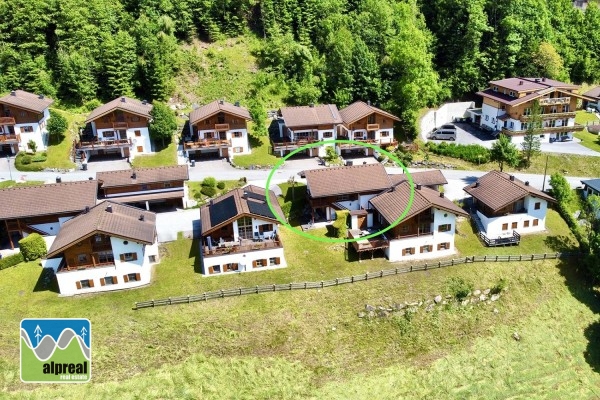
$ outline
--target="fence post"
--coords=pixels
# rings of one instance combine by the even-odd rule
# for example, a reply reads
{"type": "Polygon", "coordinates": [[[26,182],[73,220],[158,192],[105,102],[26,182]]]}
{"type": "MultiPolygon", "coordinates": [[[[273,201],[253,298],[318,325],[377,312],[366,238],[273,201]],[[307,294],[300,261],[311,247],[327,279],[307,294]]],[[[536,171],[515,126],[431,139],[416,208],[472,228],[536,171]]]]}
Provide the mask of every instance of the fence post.
{"type": "Polygon", "coordinates": [[[427,270],[428,265],[429,264],[425,263],[424,270],[427,270]]]}
{"type": "Polygon", "coordinates": [[[531,257],[531,261],[535,260],[534,259],[534,254],[532,254],[531,257]]]}
{"type": "Polygon", "coordinates": [[[256,285],[256,294],[260,293],[259,292],[258,285],[256,285]]]}
{"type": "Polygon", "coordinates": [[[411,265],[410,268],[410,272],[413,272],[413,265],[411,265]]]}
{"type": "Polygon", "coordinates": [[[171,298],[171,297],[168,298],[169,304],[170,305],[172,305],[171,298]]]}
{"type": "Polygon", "coordinates": [[[484,258],[484,262],[487,261],[487,255],[485,255],[484,258]]]}
{"type": "Polygon", "coordinates": [[[397,275],[399,272],[397,266],[395,269],[395,274],[397,275]]]}
{"type": "Polygon", "coordinates": [[[335,280],[336,281],[336,285],[340,284],[339,283],[339,281],[337,277],[335,280]]]}
{"type": "Polygon", "coordinates": [[[289,290],[292,290],[292,283],[290,283],[289,288],[289,290]]]}
{"type": "Polygon", "coordinates": [[[224,298],[224,296],[223,289],[220,290],[221,294],[221,297],[224,298]]]}
{"type": "Polygon", "coordinates": [[[381,270],[380,273],[380,278],[384,277],[383,276],[383,270],[381,270]]]}
{"type": "Polygon", "coordinates": [[[304,289],[307,289],[307,282],[305,282],[304,285],[304,289]]]}
{"type": "Polygon", "coordinates": [[[188,293],[187,298],[188,300],[188,304],[190,304],[190,296],[188,293]]]}
{"type": "Polygon", "coordinates": [[[559,257],[559,252],[556,252],[556,257],[554,258],[558,259],[559,257]]]}
{"type": "Polygon", "coordinates": [[[151,300],[152,304],[152,308],[153,307],[155,306],[154,301],[154,299],[151,300]]]}
{"type": "Polygon", "coordinates": [[[242,289],[240,286],[239,290],[239,294],[241,297],[242,293],[242,289]]]}
{"type": "Polygon", "coordinates": [[[351,279],[351,283],[354,283],[354,277],[352,274],[351,279]]]}
{"type": "Polygon", "coordinates": [[[276,285],[275,284],[271,285],[273,286],[273,291],[276,291],[276,285]]]}
{"type": "Polygon", "coordinates": [[[206,292],[203,293],[203,298],[205,302],[207,301],[206,292]]]}
{"type": "Polygon", "coordinates": [[[451,265],[454,266],[454,259],[451,260],[451,265]]]}
{"type": "Polygon", "coordinates": [[[368,273],[366,273],[365,276],[365,280],[368,280],[368,273]]]}
{"type": "Polygon", "coordinates": [[[544,259],[545,261],[547,255],[545,252],[544,255],[544,259]]]}
{"type": "Polygon", "coordinates": [[[321,281],[321,288],[324,288],[324,283],[325,282],[321,281]]]}
{"type": "Polygon", "coordinates": [[[522,253],[519,258],[519,261],[522,261],[522,253]]]}
{"type": "Polygon", "coordinates": [[[498,260],[498,255],[496,255],[495,260],[496,263],[498,260]]]}
{"type": "Polygon", "coordinates": [[[138,302],[135,302],[135,309],[138,309],[138,302]]]}
{"type": "Polygon", "coordinates": [[[442,261],[438,262],[438,268],[441,268],[441,262],[442,261]]]}

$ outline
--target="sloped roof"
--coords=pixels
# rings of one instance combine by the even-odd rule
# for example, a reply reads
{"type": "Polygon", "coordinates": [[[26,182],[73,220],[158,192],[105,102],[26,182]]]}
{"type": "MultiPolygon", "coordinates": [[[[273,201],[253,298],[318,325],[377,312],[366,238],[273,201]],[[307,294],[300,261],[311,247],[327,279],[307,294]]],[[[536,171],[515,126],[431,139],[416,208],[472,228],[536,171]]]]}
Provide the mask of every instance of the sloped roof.
{"type": "MultiPolygon", "coordinates": [[[[475,94],[495,100],[507,105],[517,105],[556,91],[561,91],[574,90],[579,88],[579,86],[546,78],[536,78],[514,77],[489,82],[490,87],[475,94]],[[496,86],[517,92],[531,92],[525,96],[519,98],[511,96],[500,91],[494,91],[492,86],[496,86]]],[[[569,96],[582,98],[582,95],[571,92],[567,92],[569,96]]]]}
{"type": "Polygon", "coordinates": [[[0,190],[0,220],[67,213],[75,213],[84,210],[86,206],[91,207],[96,204],[97,185],[97,181],[93,180],[89,180],[34,186],[26,186],[3,189],[0,190]]]}
{"type": "MultiPolygon", "coordinates": [[[[209,233],[213,230],[227,224],[244,215],[253,217],[278,223],[277,219],[266,203],[266,190],[253,185],[249,185],[243,188],[237,188],[213,200],[208,204],[201,207],[200,212],[202,235],[209,233]]],[[[285,218],[274,193],[269,190],[270,202],[273,207],[282,220],[285,218]]]]}
{"type": "MultiPolygon", "coordinates": [[[[414,184],[419,184],[423,186],[444,185],[448,183],[442,172],[439,170],[430,170],[428,171],[419,171],[410,173],[412,179],[414,184]]],[[[393,184],[395,185],[408,180],[406,174],[394,174],[389,176],[393,184]]]]}
{"type": "Polygon", "coordinates": [[[599,179],[583,180],[582,179],[581,183],[595,190],[596,191],[600,192],[600,177],[599,179]]]}
{"type": "Polygon", "coordinates": [[[9,105],[39,113],[43,112],[47,108],[55,101],[42,95],[38,95],[21,90],[14,90],[9,94],[0,98],[0,103],[9,105]]]}
{"type": "Polygon", "coordinates": [[[106,114],[118,109],[125,112],[132,113],[147,118],[151,118],[150,112],[152,109],[152,104],[143,102],[139,100],[123,96],[115,99],[98,107],[92,111],[84,123],[88,123],[106,114]]]}
{"type": "Polygon", "coordinates": [[[351,166],[337,167],[304,171],[311,197],[315,198],[339,195],[344,194],[382,191],[391,187],[392,182],[385,169],[380,163],[351,166]]]}
{"type": "Polygon", "coordinates": [[[380,114],[385,116],[393,120],[400,121],[400,119],[392,114],[366,103],[361,101],[357,101],[338,111],[340,115],[345,124],[349,124],[353,123],[374,113],[380,114]]]}
{"type": "Polygon", "coordinates": [[[544,199],[555,204],[555,199],[541,191],[536,189],[514,177],[514,181],[510,179],[511,175],[497,171],[491,171],[481,177],[474,183],[465,187],[464,191],[495,211],[499,210],[529,195],[544,199]]]}
{"type": "Polygon", "coordinates": [[[288,128],[303,127],[321,125],[328,125],[339,124],[343,122],[342,118],[335,104],[327,104],[325,105],[304,106],[286,107],[280,108],[280,113],[283,118],[285,124],[288,128]]]}
{"type": "MultiPolygon", "coordinates": [[[[370,202],[373,206],[385,219],[390,224],[400,217],[407,206],[410,198],[410,183],[405,181],[399,184],[393,188],[378,195],[371,199],[370,202]]],[[[413,201],[409,210],[403,220],[406,220],[432,207],[435,207],[457,215],[467,216],[467,213],[448,199],[441,196],[440,192],[434,190],[423,186],[421,189],[415,189],[414,194],[413,201]]]]}
{"type": "Polygon", "coordinates": [[[114,236],[148,244],[153,244],[156,236],[156,214],[142,209],[110,201],[105,201],[93,207],[87,212],[82,213],[64,223],[48,252],[47,258],[55,256],[74,244],[93,234],[100,233],[110,236],[114,236]]]}
{"type": "Polygon", "coordinates": [[[199,121],[203,120],[212,116],[220,112],[228,113],[237,116],[246,120],[250,120],[252,119],[247,109],[243,107],[232,104],[222,100],[217,100],[205,105],[200,107],[194,110],[190,113],[190,122],[192,125],[199,121]]]}
{"type": "Polygon", "coordinates": [[[178,165],[176,166],[169,166],[150,168],[139,168],[122,170],[98,172],[96,176],[101,188],[108,188],[138,184],[143,184],[174,181],[189,180],[188,165],[178,165]]]}
{"type": "Polygon", "coordinates": [[[584,93],[583,96],[585,96],[593,98],[600,99],[600,86],[598,86],[584,93]]]}

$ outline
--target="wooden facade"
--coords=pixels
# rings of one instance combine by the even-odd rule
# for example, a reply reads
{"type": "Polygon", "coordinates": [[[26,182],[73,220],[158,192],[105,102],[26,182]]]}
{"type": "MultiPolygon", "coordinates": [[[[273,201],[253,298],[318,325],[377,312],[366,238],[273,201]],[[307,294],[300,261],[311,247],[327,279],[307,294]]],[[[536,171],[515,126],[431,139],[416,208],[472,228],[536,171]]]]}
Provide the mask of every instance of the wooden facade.
{"type": "Polygon", "coordinates": [[[362,129],[369,131],[374,131],[382,129],[392,129],[394,126],[394,120],[387,116],[378,113],[374,113],[351,124],[350,123],[347,127],[350,131],[362,129]]]}
{"type": "Polygon", "coordinates": [[[433,217],[433,208],[430,208],[408,219],[403,221],[389,231],[393,239],[426,235],[432,235],[433,231],[430,226],[434,222],[433,217]]]}
{"type": "Polygon", "coordinates": [[[148,127],[149,118],[118,109],[101,116],[92,121],[95,123],[96,129],[109,129],[122,130],[148,127]]]}
{"type": "Polygon", "coordinates": [[[527,211],[524,207],[524,200],[522,199],[507,205],[499,210],[494,211],[490,207],[486,205],[474,198],[473,200],[476,210],[483,214],[485,216],[489,218],[494,218],[504,216],[511,214],[521,213],[525,213],[527,211]]]}
{"type": "MultiPolygon", "coordinates": [[[[217,114],[196,122],[192,126],[194,136],[200,131],[214,130],[212,131],[219,132],[234,131],[237,129],[247,129],[247,121],[243,118],[239,116],[225,112],[220,112],[217,114]]],[[[225,140],[225,137],[221,138],[225,140]]]]}
{"type": "Polygon", "coordinates": [[[102,188],[100,189],[103,196],[105,197],[113,195],[118,195],[124,193],[133,193],[141,195],[148,191],[159,190],[171,189],[173,191],[177,189],[184,189],[184,180],[179,180],[175,181],[156,182],[145,184],[140,184],[136,183],[130,185],[106,188],[102,188]]]}
{"type": "Polygon", "coordinates": [[[101,234],[95,234],[91,236],[83,239],[76,244],[64,250],[63,254],[64,262],[63,270],[71,270],[89,268],[94,268],[100,266],[113,265],[115,256],[113,253],[109,236],[101,234]]]}
{"type": "Polygon", "coordinates": [[[3,225],[7,232],[11,249],[14,249],[15,243],[13,243],[11,235],[13,233],[19,233],[22,237],[24,233],[35,233],[46,234],[31,227],[33,225],[52,223],[58,223],[60,218],[65,218],[72,217],[80,213],[79,211],[76,212],[36,216],[4,220],[3,225]]]}
{"type": "Polygon", "coordinates": [[[14,122],[11,124],[9,120],[4,121],[10,123],[4,123],[4,125],[24,124],[32,123],[30,124],[37,123],[43,119],[44,115],[43,113],[39,113],[27,110],[10,105],[4,104],[0,104],[0,117],[10,117],[14,119],[14,122]]]}

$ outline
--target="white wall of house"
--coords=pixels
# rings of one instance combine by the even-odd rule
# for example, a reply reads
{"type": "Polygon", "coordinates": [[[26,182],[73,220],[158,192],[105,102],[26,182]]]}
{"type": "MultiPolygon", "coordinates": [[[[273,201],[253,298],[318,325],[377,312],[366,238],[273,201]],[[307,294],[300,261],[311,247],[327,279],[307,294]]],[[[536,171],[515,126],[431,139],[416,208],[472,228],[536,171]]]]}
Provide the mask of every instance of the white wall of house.
{"type": "Polygon", "coordinates": [[[42,151],[47,149],[48,138],[47,123],[50,116],[49,109],[45,109],[43,113],[43,118],[36,123],[32,123],[16,124],[14,127],[15,134],[19,134],[21,139],[19,146],[19,149],[24,151],[28,149],[28,141],[33,140],[37,146],[36,151],[42,151]],[[32,132],[24,132],[25,127],[32,127],[32,132]]]}
{"type": "Polygon", "coordinates": [[[513,229],[520,234],[524,234],[545,231],[545,220],[547,209],[547,201],[543,199],[527,196],[524,202],[524,208],[528,211],[524,213],[511,214],[504,216],[489,218],[477,211],[479,217],[485,230],[485,234],[490,238],[493,238],[512,235],[513,229]],[[535,203],[540,203],[540,207],[537,211],[535,207],[535,203]],[[534,226],[534,220],[538,219],[537,226],[534,226]],[[507,229],[503,229],[503,224],[507,224],[507,229]],[[513,228],[513,223],[517,223],[517,227],[513,228]],[[528,228],[526,225],[528,222],[528,228]]]}
{"type": "Polygon", "coordinates": [[[60,229],[61,224],[59,222],[55,222],[53,223],[35,224],[30,226],[35,229],[46,233],[48,235],[57,235],[60,229]]]}
{"type": "Polygon", "coordinates": [[[497,130],[501,129],[503,125],[503,121],[498,121],[498,117],[499,117],[505,114],[505,111],[499,109],[491,106],[483,102],[482,106],[481,125],[485,125],[491,129],[497,130]]]}
{"type": "MultiPolygon", "coordinates": [[[[247,129],[234,129],[226,131],[226,139],[229,140],[231,145],[228,148],[229,157],[232,157],[236,155],[250,154],[251,151],[249,146],[248,135],[247,129]],[[241,132],[242,136],[237,138],[232,136],[234,132],[241,132]]],[[[208,133],[215,134],[218,138],[218,133],[213,129],[208,129],[204,130],[198,130],[198,136],[200,140],[209,139],[218,140],[214,136],[209,138],[207,136],[208,133]]]]}
{"type": "Polygon", "coordinates": [[[412,237],[390,240],[390,246],[384,251],[389,261],[406,261],[436,258],[449,256],[455,253],[454,238],[456,226],[456,215],[443,210],[434,209],[434,220],[432,228],[433,235],[424,235],[417,237],[412,237]],[[451,224],[451,229],[446,232],[438,232],[439,225],[451,224]],[[402,255],[403,249],[414,248],[416,254],[410,254],[402,255]],[[449,243],[448,249],[442,249],[438,250],[438,243],[449,243]],[[421,246],[432,246],[432,251],[428,252],[421,252],[421,246]]]}
{"type": "Polygon", "coordinates": [[[243,272],[261,271],[271,269],[284,268],[288,266],[284,256],[284,252],[283,248],[272,248],[270,249],[259,250],[253,251],[236,253],[232,253],[220,256],[203,257],[203,276],[210,276],[243,272]],[[224,264],[229,264],[232,263],[238,263],[239,267],[237,271],[222,272],[224,264]],[[267,260],[267,266],[253,268],[253,260],[267,260]],[[212,265],[215,271],[218,265],[221,272],[209,274],[209,269],[212,265]],[[274,264],[274,258],[279,258],[279,264],[274,264]]]}
{"type": "MultiPolygon", "coordinates": [[[[152,153],[151,141],[148,127],[143,127],[141,128],[132,128],[126,129],[126,137],[131,140],[132,145],[130,147],[130,158],[134,158],[135,155],[152,153]],[[134,131],[140,131],[141,136],[136,136],[134,131]],[[140,146],[142,151],[137,150],[140,146]]],[[[120,138],[117,130],[113,129],[96,129],[93,121],[92,123],[93,130],[96,134],[99,141],[111,140],[115,140],[120,138]]]]}
{"type": "Polygon", "coordinates": [[[459,118],[468,116],[467,111],[469,108],[473,108],[475,104],[474,102],[458,102],[454,103],[449,103],[445,104],[438,109],[429,111],[420,121],[421,134],[428,134],[434,129],[446,123],[452,122],[453,118],[459,118]]]}

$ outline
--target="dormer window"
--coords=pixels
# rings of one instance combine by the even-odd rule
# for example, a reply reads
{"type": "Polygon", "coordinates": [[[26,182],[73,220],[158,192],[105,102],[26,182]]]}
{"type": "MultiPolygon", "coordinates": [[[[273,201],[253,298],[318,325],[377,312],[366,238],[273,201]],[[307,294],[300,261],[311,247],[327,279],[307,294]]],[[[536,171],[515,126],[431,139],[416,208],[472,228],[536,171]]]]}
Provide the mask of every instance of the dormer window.
{"type": "Polygon", "coordinates": [[[495,92],[499,91],[498,90],[498,87],[497,86],[493,86],[492,90],[495,92]]]}
{"type": "Polygon", "coordinates": [[[509,96],[514,97],[515,97],[515,93],[512,91],[510,91],[509,94],[509,96]]]}

